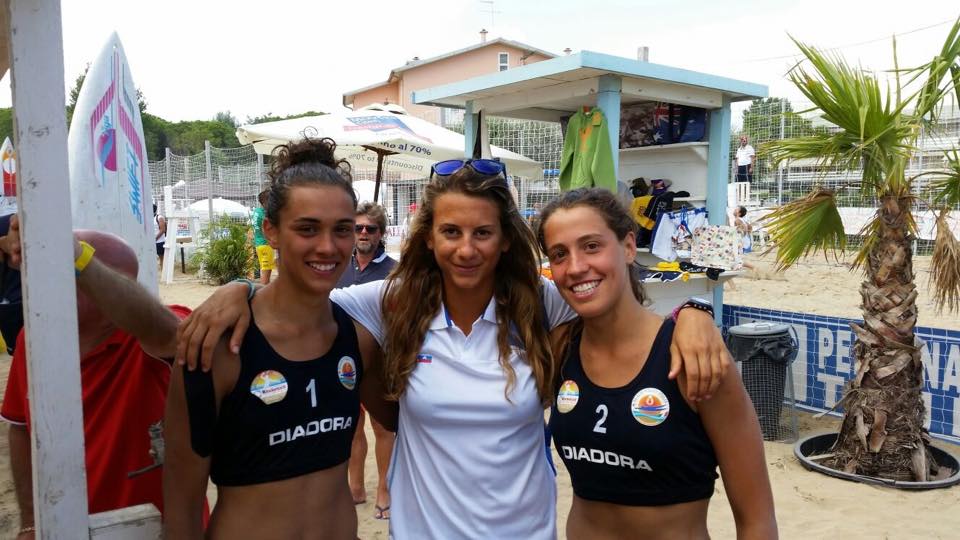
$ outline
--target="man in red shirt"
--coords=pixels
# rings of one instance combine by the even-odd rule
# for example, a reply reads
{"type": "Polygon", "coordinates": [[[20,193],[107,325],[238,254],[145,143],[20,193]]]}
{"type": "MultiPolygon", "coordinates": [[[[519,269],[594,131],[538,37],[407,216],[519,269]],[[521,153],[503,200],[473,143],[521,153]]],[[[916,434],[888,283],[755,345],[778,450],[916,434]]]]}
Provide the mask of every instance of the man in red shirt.
{"type": "MultiPolygon", "coordinates": [[[[138,266],[135,252],[118,237],[93,231],[78,231],[75,252],[77,272],[77,303],[86,464],[89,510],[91,514],[151,502],[162,512],[161,466],[163,455],[162,422],[178,321],[189,313],[189,309],[181,306],[164,307],[136,282],[138,266]]],[[[30,538],[33,532],[32,470],[29,428],[30,424],[24,334],[20,331],[0,415],[10,424],[9,439],[11,464],[21,519],[21,538],[30,538]]],[[[18,225],[11,224],[11,236],[18,240],[0,244],[15,264],[19,264],[18,225]]]]}

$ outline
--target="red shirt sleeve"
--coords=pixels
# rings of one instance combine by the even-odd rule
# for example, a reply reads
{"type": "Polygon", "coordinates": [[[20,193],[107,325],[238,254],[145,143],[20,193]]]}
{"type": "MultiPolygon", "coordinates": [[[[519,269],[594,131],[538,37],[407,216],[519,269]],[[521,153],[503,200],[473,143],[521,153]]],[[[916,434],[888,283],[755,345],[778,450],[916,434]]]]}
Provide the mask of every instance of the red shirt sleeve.
{"type": "Polygon", "coordinates": [[[26,425],[28,418],[27,388],[25,334],[22,328],[18,337],[8,377],[7,385],[0,411],[0,416],[6,421],[13,424],[26,425]]]}
{"type": "Polygon", "coordinates": [[[191,309],[185,306],[173,304],[174,305],[167,305],[168,309],[171,311],[181,320],[185,319],[192,311],[191,309]]]}

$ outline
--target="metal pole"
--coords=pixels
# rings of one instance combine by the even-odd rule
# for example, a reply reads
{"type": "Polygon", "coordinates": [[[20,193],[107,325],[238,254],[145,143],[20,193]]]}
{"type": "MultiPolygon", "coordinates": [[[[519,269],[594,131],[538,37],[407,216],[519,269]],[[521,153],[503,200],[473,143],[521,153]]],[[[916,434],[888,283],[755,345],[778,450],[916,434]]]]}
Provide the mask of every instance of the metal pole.
{"type": "Polygon", "coordinates": [[[59,0],[10,0],[8,14],[9,58],[11,62],[11,86],[15,116],[14,135],[19,162],[18,200],[23,248],[23,299],[31,420],[30,437],[34,518],[37,538],[89,538],[89,525],[85,460],[75,278],[73,268],[74,249],[67,151],[67,131],[64,112],[64,76],[61,7],[59,0]]]}
{"type": "Polygon", "coordinates": [[[259,189],[258,190],[258,194],[263,191],[263,156],[257,152],[256,157],[256,174],[258,182],[259,189]]]}
{"type": "MultiPolygon", "coordinates": [[[[783,200],[782,194],[783,192],[783,179],[785,167],[781,164],[778,168],[778,178],[777,201],[778,206],[782,204],[783,200]]],[[[780,140],[785,139],[785,123],[786,101],[781,99],[780,103],[781,107],[780,124],[780,140]]]]}
{"type": "Polygon", "coordinates": [[[205,167],[208,192],[208,223],[213,223],[214,216],[213,215],[213,192],[212,169],[211,145],[208,139],[205,143],[205,167]]]}
{"type": "MultiPolygon", "coordinates": [[[[165,147],[165,167],[167,178],[166,184],[172,186],[176,184],[173,180],[172,161],[171,157],[172,153],[169,147],[165,147]]],[[[171,213],[173,209],[172,205],[170,209],[165,209],[167,213],[171,213]]],[[[173,200],[172,195],[169,200],[169,204],[173,205],[173,200]]]]}

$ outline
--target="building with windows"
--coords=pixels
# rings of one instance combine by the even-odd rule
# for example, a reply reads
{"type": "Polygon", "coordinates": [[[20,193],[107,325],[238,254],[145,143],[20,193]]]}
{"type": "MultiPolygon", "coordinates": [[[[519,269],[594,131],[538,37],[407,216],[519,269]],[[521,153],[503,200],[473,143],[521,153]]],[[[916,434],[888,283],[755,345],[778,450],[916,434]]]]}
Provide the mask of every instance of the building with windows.
{"type": "Polygon", "coordinates": [[[401,105],[408,113],[440,125],[449,124],[445,109],[412,104],[411,96],[414,91],[526,65],[553,58],[558,55],[521,43],[503,38],[487,40],[487,32],[483,29],[480,42],[464,48],[426,59],[415,57],[403,66],[392,70],[385,81],[344,93],[343,106],[356,110],[373,103],[389,103],[401,105]]]}

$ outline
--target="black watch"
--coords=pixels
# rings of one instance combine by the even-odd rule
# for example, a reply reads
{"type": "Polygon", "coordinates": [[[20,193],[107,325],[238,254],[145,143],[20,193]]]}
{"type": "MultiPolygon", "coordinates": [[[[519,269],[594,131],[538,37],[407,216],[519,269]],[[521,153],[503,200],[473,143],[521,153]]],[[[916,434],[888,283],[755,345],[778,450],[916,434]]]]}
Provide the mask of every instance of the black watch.
{"type": "Polygon", "coordinates": [[[678,315],[680,311],[687,308],[697,309],[708,313],[712,316],[714,316],[714,311],[712,303],[702,299],[694,297],[691,297],[677,308],[676,312],[678,315]]]}

